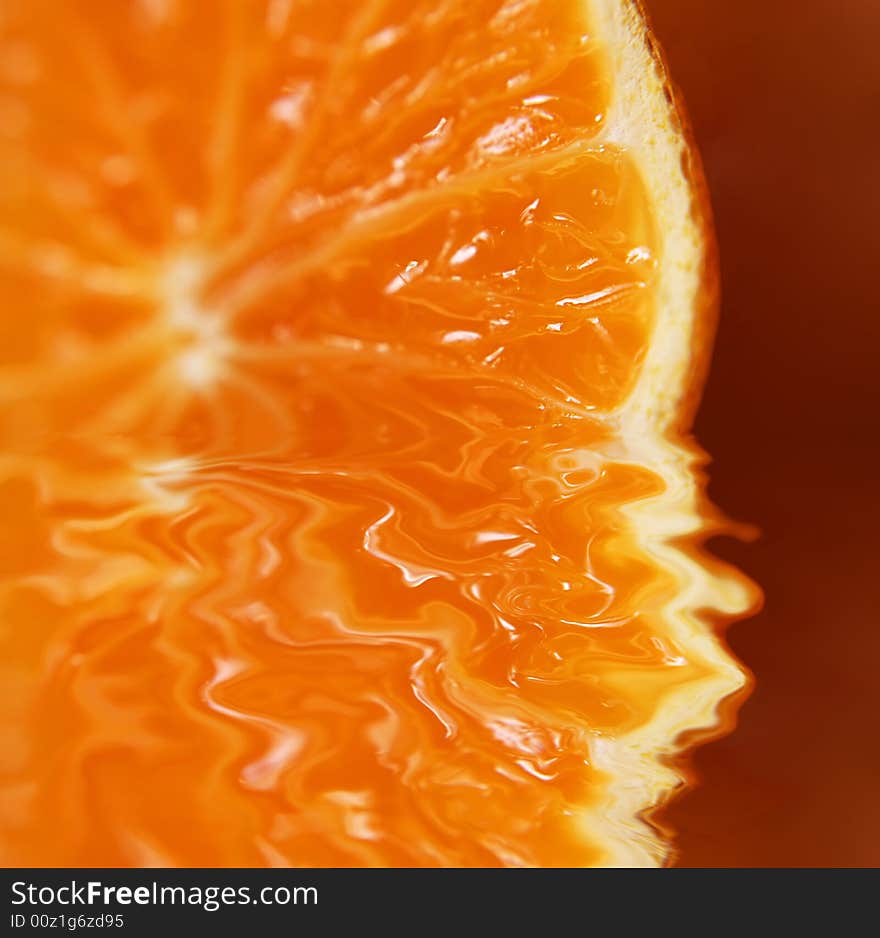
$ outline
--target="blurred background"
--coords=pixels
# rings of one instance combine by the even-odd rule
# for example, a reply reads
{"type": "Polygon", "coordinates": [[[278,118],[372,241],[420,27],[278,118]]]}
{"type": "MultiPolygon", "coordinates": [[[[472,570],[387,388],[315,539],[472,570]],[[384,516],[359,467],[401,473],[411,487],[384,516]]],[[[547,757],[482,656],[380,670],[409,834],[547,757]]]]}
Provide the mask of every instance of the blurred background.
{"type": "Polygon", "coordinates": [[[757,685],[732,735],[701,748],[694,763],[702,784],[675,803],[664,817],[677,830],[680,866],[880,866],[880,549],[880,471],[880,306],[878,302],[880,193],[877,153],[880,143],[880,2],[871,0],[644,0],[690,113],[711,191],[722,262],[722,314],[712,369],[695,432],[713,458],[710,494],[729,515],[761,526],[763,536],[756,544],[714,543],[712,548],[748,572],[766,591],[765,610],[733,628],[728,635],[733,650],[756,673],[757,685]]]}

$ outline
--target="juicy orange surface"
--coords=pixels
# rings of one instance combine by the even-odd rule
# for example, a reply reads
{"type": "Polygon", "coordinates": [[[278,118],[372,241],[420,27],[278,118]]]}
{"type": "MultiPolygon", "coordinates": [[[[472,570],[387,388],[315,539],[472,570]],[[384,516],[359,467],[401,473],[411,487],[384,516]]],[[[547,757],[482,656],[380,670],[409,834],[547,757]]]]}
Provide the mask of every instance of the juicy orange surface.
{"type": "Polygon", "coordinates": [[[632,388],[652,333],[656,240],[648,197],[628,153],[602,140],[610,78],[606,55],[577,0],[270,0],[259,2],[7,0],[0,15],[0,226],[2,614],[0,860],[9,865],[576,865],[602,862],[608,845],[584,820],[609,783],[590,747],[647,723],[669,695],[701,672],[666,635],[659,618],[676,582],[639,546],[624,508],[663,490],[658,474],[628,458],[608,416],[632,388]]]}

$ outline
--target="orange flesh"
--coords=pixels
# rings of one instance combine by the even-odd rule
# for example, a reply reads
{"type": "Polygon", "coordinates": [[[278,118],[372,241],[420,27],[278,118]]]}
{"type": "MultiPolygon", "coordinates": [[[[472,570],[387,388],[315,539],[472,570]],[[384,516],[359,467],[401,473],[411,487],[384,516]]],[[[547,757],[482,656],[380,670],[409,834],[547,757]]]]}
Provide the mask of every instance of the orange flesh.
{"type": "Polygon", "coordinates": [[[638,544],[622,509],[663,489],[652,468],[608,458],[616,443],[608,415],[632,387],[651,336],[656,241],[648,198],[628,154],[600,141],[610,80],[605,57],[577,0],[204,3],[9,0],[0,16],[0,251],[2,255],[0,603],[2,610],[0,860],[6,865],[577,865],[603,862],[610,847],[583,819],[609,782],[591,758],[591,741],[641,727],[701,669],[667,638],[659,618],[676,582],[638,544]]]}

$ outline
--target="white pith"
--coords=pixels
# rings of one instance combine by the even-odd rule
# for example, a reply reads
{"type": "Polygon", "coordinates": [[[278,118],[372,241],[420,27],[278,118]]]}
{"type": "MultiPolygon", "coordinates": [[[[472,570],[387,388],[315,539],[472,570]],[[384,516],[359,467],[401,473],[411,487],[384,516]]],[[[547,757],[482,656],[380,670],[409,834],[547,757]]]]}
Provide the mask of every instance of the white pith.
{"type": "Polygon", "coordinates": [[[746,677],[699,611],[710,609],[729,616],[744,612],[752,602],[749,587],[739,576],[718,577],[669,541],[700,530],[699,491],[695,473],[696,453],[676,437],[676,424],[687,387],[699,318],[707,245],[695,210],[693,185],[684,170],[685,142],[673,104],[666,92],[666,75],[649,44],[645,22],[634,0],[584,0],[592,27],[607,50],[613,96],[600,140],[626,149],[638,168],[656,219],[657,255],[655,322],[650,346],[636,384],[613,418],[619,430],[617,447],[607,454],[617,462],[632,461],[661,475],[667,488],[662,495],[630,505],[625,509],[639,545],[676,577],[680,588],[662,611],[666,634],[691,662],[706,668],[706,676],[668,693],[649,722],[622,737],[596,737],[592,749],[593,763],[612,778],[604,798],[589,811],[586,824],[609,846],[603,863],[610,866],[656,866],[665,862],[670,848],[640,816],[682,783],[681,774],[664,760],[677,752],[680,734],[716,725],[719,703],[744,685],[746,677]]]}

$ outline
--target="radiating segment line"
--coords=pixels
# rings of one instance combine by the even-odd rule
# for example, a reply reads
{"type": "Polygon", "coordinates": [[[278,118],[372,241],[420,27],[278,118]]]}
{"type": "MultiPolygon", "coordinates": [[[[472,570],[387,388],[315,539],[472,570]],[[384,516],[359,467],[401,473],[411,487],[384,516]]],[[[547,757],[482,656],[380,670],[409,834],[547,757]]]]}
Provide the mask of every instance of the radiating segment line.
{"type": "Polygon", "coordinates": [[[271,171],[268,191],[261,205],[245,229],[218,258],[216,268],[220,270],[235,266],[252,253],[273,223],[276,214],[293,189],[306,159],[323,133],[331,111],[331,103],[339,104],[333,97],[344,84],[346,74],[359,57],[363,40],[384,12],[387,0],[366,0],[360,12],[353,18],[336,48],[336,53],[323,82],[323,91],[301,133],[295,139],[277,166],[271,171]]]}

